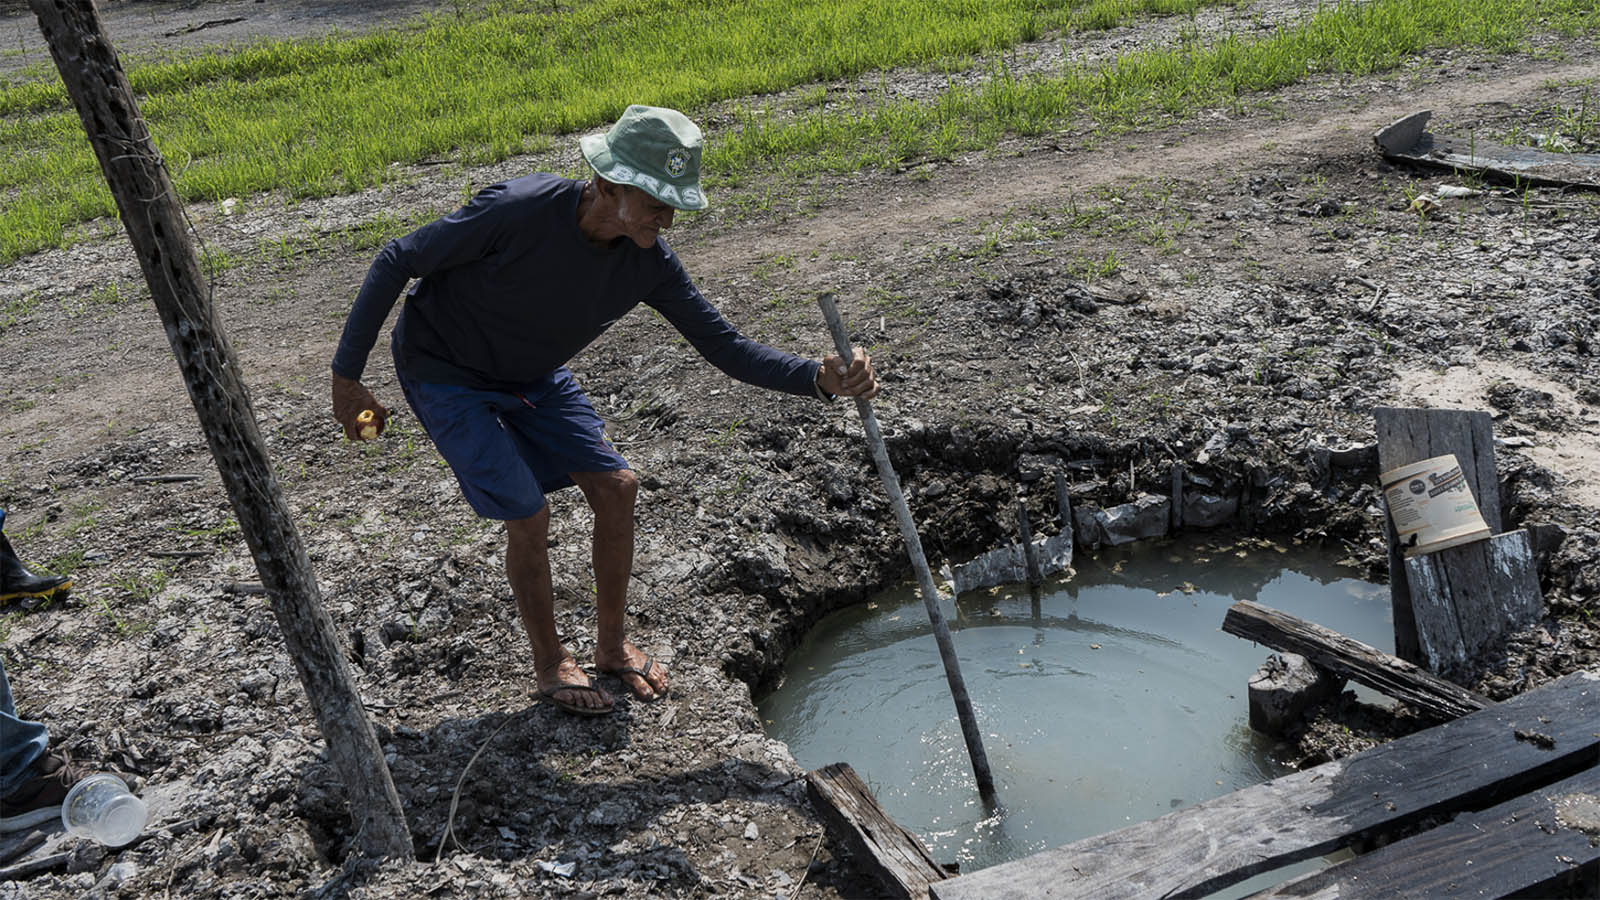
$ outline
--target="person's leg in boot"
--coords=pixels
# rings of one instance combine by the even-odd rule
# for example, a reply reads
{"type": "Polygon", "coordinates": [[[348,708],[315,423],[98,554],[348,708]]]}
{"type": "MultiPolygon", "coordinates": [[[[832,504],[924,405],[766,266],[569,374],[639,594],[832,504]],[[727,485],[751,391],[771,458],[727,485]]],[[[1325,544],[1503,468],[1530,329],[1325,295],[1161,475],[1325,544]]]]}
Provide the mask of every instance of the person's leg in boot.
{"type": "Polygon", "coordinates": [[[625,639],[626,589],[631,572],[634,546],[634,513],[638,479],[630,469],[620,469],[615,471],[571,473],[571,477],[583,492],[595,516],[592,561],[596,579],[597,609],[597,642],[595,660],[597,670],[618,675],[637,697],[648,702],[664,695],[670,686],[665,667],[625,639]]]}
{"type": "Polygon", "coordinates": [[[532,517],[506,521],[507,536],[506,571],[534,656],[537,683],[540,696],[566,711],[581,714],[602,714],[610,710],[614,702],[610,695],[595,685],[560,642],[554,618],[554,602],[547,543],[549,515],[548,504],[532,517]]]}
{"type": "Polygon", "coordinates": [[[3,532],[5,513],[0,509],[0,602],[29,597],[47,598],[71,588],[71,577],[62,575],[37,575],[28,570],[16,553],[3,532]]]}
{"type": "Polygon", "coordinates": [[[16,713],[13,699],[2,662],[0,665],[0,833],[22,830],[58,817],[63,800],[71,787],[88,774],[63,755],[48,752],[49,733],[45,724],[21,719],[16,713]]]}

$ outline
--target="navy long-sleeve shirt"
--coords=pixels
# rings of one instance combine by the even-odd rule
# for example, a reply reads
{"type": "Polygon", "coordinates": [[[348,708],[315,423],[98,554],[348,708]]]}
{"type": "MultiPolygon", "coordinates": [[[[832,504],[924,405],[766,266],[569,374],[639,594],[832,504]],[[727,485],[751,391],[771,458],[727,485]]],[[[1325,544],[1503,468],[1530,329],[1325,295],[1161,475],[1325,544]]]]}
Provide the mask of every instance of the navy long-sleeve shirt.
{"type": "Polygon", "coordinates": [[[331,367],[337,375],[359,380],[384,321],[409,279],[417,278],[393,330],[396,367],[412,379],[492,390],[522,390],[563,365],[641,301],[656,309],[711,363],[730,376],[755,385],[799,395],[813,395],[817,363],[766,346],[740,335],[698,291],[676,255],[660,237],[651,248],[642,248],[625,238],[597,247],[576,226],[582,182],[539,173],[488,187],[464,207],[386,245],[373,263],[348,318],[331,367]]]}

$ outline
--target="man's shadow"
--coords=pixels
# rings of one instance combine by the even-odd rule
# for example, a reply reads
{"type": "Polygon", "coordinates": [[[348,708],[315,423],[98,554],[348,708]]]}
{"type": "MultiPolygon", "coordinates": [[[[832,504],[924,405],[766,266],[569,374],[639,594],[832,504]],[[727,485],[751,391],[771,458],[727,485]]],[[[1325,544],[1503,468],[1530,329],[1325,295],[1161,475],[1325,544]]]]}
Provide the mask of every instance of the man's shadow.
{"type": "MultiPolygon", "coordinates": [[[[633,718],[640,701],[621,698],[611,716],[581,719],[544,704],[468,718],[447,719],[428,730],[380,727],[379,734],[413,839],[417,860],[428,862],[460,853],[507,861],[533,859],[581,879],[601,861],[606,871],[654,880],[664,888],[691,888],[706,882],[678,841],[646,832],[677,829],[687,808],[740,799],[795,809],[800,819],[814,823],[803,777],[735,757],[655,775],[616,777],[618,768],[631,769],[634,740],[674,741],[674,733],[633,718]]],[[[324,857],[338,864],[348,851],[354,828],[336,769],[323,757],[303,771],[297,808],[324,857]]],[[[735,839],[720,833],[704,840],[715,843],[735,839]]],[[[812,881],[836,877],[819,871],[812,881]]],[[[661,770],[661,756],[646,765],[661,770]]]]}

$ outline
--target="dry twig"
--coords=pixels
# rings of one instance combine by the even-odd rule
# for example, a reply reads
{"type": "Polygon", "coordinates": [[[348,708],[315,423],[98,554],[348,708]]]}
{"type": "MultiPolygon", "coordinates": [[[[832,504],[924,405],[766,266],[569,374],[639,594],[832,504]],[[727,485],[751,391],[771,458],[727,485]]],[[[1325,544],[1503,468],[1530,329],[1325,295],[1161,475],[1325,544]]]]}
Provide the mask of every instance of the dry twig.
{"type": "Polygon", "coordinates": [[[461,791],[468,773],[473,765],[496,736],[523,713],[519,713],[508,717],[483,743],[464,767],[453,792],[445,826],[441,834],[434,862],[436,864],[440,862],[447,840],[454,840],[458,848],[465,849],[453,832],[453,822],[458,808],[461,791]]]}
{"type": "Polygon", "coordinates": [[[805,883],[810,871],[811,865],[816,859],[821,846],[826,835],[826,830],[819,831],[818,838],[814,846],[807,864],[800,878],[790,896],[790,900],[795,900],[798,896],[805,883]]]}

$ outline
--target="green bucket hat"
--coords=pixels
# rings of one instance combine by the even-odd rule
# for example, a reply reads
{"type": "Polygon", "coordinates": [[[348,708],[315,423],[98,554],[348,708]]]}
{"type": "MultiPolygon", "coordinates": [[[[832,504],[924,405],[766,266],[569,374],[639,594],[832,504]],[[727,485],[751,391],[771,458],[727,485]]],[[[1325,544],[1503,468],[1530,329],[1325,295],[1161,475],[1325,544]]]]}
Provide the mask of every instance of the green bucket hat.
{"type": "Polygon", "coordinates": [[[609,182],[634,185],[662,202],[682,210],[703,210],[709,203],[700,185],[701,147],[701,130],[681,112],[666,108],[630,105],[611,129],[605,133],[588,135],[579,140],[582,153],[598,174],[609,182]]]}

